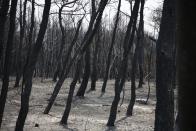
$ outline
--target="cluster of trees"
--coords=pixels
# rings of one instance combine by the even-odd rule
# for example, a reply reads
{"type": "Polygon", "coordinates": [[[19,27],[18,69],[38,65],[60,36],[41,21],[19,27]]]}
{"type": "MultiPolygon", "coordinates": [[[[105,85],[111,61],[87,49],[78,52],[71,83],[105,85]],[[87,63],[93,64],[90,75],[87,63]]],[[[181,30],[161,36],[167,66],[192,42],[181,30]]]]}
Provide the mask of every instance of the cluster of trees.
{"type": "MultiPolygon", "coordinates": [[[[163,5],[162,18],[154,18],[156,30],[160,24],[158,41],[151,36],[144,32],[144,10],[145,0],[129,0],[131,15],[127,16],[129,19],[128,25],[123,22],[124,14],[120,9],[122,1],[119,0],[116,12],[114,19],[114,23],[110,23],[112,29],[108,29],[102,18],[105,9],[111,1],[107,0],[92,0],[84,2],[79,0],[67,1],[61,0],[57,1],[45,0],[45,4],[39,4],[34,0],[0,0],[0,75],[2,78],[2,83],[0,99],[0,124],[1,126],[9,84],[9,76],[15,76],[15,88],[21,88],[21,106],[15,128],[16,131],[22,131],[27,117],[29,105],[29,98],[31,93],[33,77],[52,78],[55,83],[54,90],[44,111],[44,114],[48,114],[64,82],[67,77],[72,77],[67,101],[64,113],[61,120],[61,124],[66,125],[71,107],[72,100],[75,89],[76,83],[80,82],[81,84],[76,94],[79,98],[83,98],[87,89],[87,85],[91,78],[91,87],[89,91],[96,91],[96,83],[97,79],[103,79],[103,84],[100,97],[103,96],[106,90],[108,77],[115,79],[115,85],[114,90],[115,94],[108,119],[107,126],[114,126],[116,118],[117,110],[120,99],[120,95],[123,89],[126,80],[131,80],[131,98],[125,115],[132,116],[136,97],[136,79],[139,79],[138,89],[142,87],[145,77],[152,78],[156,78],[156,94],[157,100],[155,118],[155,131],[160,131],[165,130],[170,131],[174,131],[174,91],[176,78],[175,77],[176,61],[175,63],[176,53],[175,37],[176,29],[176,8],[175,0],[164,0],[163,5]],[[35,14],[36,7],[43,8],[43,15],[40,23],[35,14]],[[83,21],[89,16],[88,27],[84,30],[83,21]],[[57,12],[51,12],[52,4],[59,8],[57,12]],[[90,11],[86,10],[85,6],[90,6],[90,11]],[[152,63],[156,63],[155,67],[152,63]]],[[[179,108],[179,118],[182,126],[184,121],[183,113],[184,109],[179,108]]],[[[179,78],[186,80],[183,76],[179,78]]],[[[177,48],[182,49],[183,45],[177,48]]]]}

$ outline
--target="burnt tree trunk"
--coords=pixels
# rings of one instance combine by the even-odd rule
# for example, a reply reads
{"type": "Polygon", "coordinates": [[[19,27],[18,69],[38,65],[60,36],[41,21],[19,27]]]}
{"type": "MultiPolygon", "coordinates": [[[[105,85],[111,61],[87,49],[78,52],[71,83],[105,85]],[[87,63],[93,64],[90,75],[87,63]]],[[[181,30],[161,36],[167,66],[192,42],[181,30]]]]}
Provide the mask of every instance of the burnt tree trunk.
{"type": "Polygon", "coordinates": [[[65,57],[65,59],[61,75],[55,86],[54,91],[53,89],[53,94],[51,96],[49,100],[49,102],[47,106],[44,111],[44,114],[48,114],[58,94],[58,92],[59,92],[62,85],[64,81],[64,80],[66,77],[68,73],[66,75],[65,71],[67,68],[67,64],[72,51],[72,49],[76,42],[78,37],[80,28],[82,22],[82,18],[78,23],[78,26],[74,37],[68,49],[68,51],[65,57]]]}
{"type": "Polygon", "coordinates": [[[113,47],[115,43],[116,32],[118,24],[120,11],[121,4],[121,0],[119,0],[118,9],[116,16],[116,19],[114,28],[112,36],[112,39],[109,51],[107,58],[106,70],[104,78],[104,81],[102,87],[102,93],[104,93],[106,88],[107,81],[108,79],[110,66],[111,62],[111,58],[113,47]]]}
{"type": "Polygon", "coordinates": [[[145,0],[141,0],[140,15],[140,19],[137,35],[137,41],[135,50],[132,63],[131,79],[131,99],[129,104],[128,107],[126,115],[128,116],[132,116],[133,112],[133,107],[135,103],[136,98],[136,94],[135,89],[136,91],[136,85],[135,80],[136,70],[137,64],[139,60],[139,53],[141,52],[138,52],[142,50],[140,50],[141,48],[142,43],[143,45],[143,24],[144,26],[143,17],[143,12],[145,0]]]}
{"type": "Polygon", "coordinates": [[[33,39],[32,41],[33,37],[33,32],[35,23],[34,19],[35,11],[35,3],[34,5],[35,1],[36,0],[32,0],[31,3],[32,10],[31,13],[31,23],[30,30],[28,36],[28,49],[26,58],[23,71],[23,75],[22,86],[24,85],[24,71],[26,70],[29,59],[31,53],[32,45],[33,41],[32,43],[33,39]]]}
{"type": "Polygon", "coordinates": [[[195,16],[194,12],[196,11],[196,4],[194,0],[190,1],[182,0],[180,1],[176,1],[177,13],[177,48],[176,53],[177,51],[177,71],[178,93],[178,103],[179,123],[179,127],[180,131],[192,131],[196,130],[195,124],[196,118],[194,114],[193,113],[196,109],[193,105],[195,101],[195,90],[194,92],[196,79],[195,74],[196,70],[195,57],[196,47],[194,43],[195,39],[195,31],[196,27],[195,22],[196,24],[195,16]]]}
{"type": "Polygon", "coordinates": [[[65,110],[61,120],[61,124],[66,125],[67,125],[67,122],[71,108],[71,105],[74,92],[75,88],[76,85],[79,77],[81,62],[81,60],[79,60],[77,64],[77,65],[74,77],[72,82],[70,86],[68,97],[65,110]]]}
{"type": "Polygon", "coordinates": [[[21,99],[21,106],[16,124],[15,131],[23,131],[23,127],[24,127],[25,120],[27,116],[29,108],[29,99],[32,87],[32,80],[33,74],[37,60],[40,50],[41,50],[44,37],[46,30],[49,17],[49,15],[51,4],[51,0],[45,0],[45,3],[42,20],[40,27],[40,28],[36,42],[32,51],[30,55],[26,70],[24,72],[24,88],[22,88],[21,99]]]}
{"type": "Polygon", "coordinates": [[[7,19],[7,15],[9,8],[9,4],[10,0],[2,0],[1,3],[2,1],[0,11],[0,37],[1,35],[0,40],[0,63],[2,58],[3,53],[4,41],[4,37],[5,31],[4,33],[6,21],[7,19]]]}
{"type": "Polygon", "coordinates": [[[143,66],[144,60],[144,23],[143,16],[144,18],[143,12],[144,8],[145,0],[142,0],[141,2],[140,17],[139,29],[137,30],[139,31],[138,34],[139,36],[137,37],[140,37],[138,43],[139,41],[139,46],[138,57],[139,73],[139,81],[138,88],[142,88],[142,86],[144,83],[144,78],[143,80],[144,76],[143,66]]]}
{"type": "Polygon", "coordinates": [[[140,0],[136,1],[133,8],[133,12],[130,18],[129,24],[128,25],[126,33],[124,40],[123,47],[124,45],[123,60],[122,59],[121,64],[118,72],[119,72],[118,76],[115,82],[115,94],[110,111],[109,120],[108,118],[107,126],[114,126],[114,123],[116,119],[116,116],[118,104],[120,100],[120,94],[123,88],[125,81],[127,69],[128,59],[128,55],[133,44],[133,41],[136,28],[136,25],[138,13],[140,2],[140,0]]]}
{"type": "Polygon", "coordinates": [[[144,40],[143,42],[144,35],[142,35],[140,39],[141,39],[141,41],[139,51],[138,58],[139,72],[139,81],[138,88],[142,88],[144,86],[142,86],[144,83],[144,72],[143,68],[144,58],[144,46],[143,48],[144,40]]]}
{"type": "Polygon", "coordinates": [[[61,42],[60,49],[57,59],[57,66],[56,70],[54,74],[53,81],[56,82],[57,81],[57,77],[61,75],[59,75],[60,73],[61,61],[62,53],[63,55],[63,50],[65,43],[65,35],[66,37],[65,32],[65,28],[63,27],[62,20],[62,12],[63,8],[68,4],[64,4],[64,6],[63,4],[59,10],[58,16],[59,18],[59,23],[61,31],[61,36],[62,34],[61,38],[61,42]]]}
{"type": "Polygon", "coordinates": [[[90,47],[87,47],[87,49],[85,55],[85,67],[82,81],[81,85],[76,95],[76,96],[83,97],[84,97],[85,92],[87,87],[90,75],[91,70],[90,67],[90,47]]]}
{"type": "MultiPolygon", "coordinates": [[[[83,78],[81,85],[76,95],[77,96],[84,97],[85,92],[88,84],[88,82],[90,75],[91,71],[91,67],[90,62],[91,64],[90,59],[90,47],[91,46],[87,47],[85,57],[85,67],[84,71],[83,78]]],[[[90,24],[92,25],[93,20],[96,15],[96,11],[95,0],[91,0],[91,19],[90,24]]],[[[91,31],[93,30],[89,30],[89,34],[91,31]]],[[[97,42],[96,44],[98,44],[97,42]]]]}
{"type": "Polygon", "coordinates": [[[155,131],[164,131],[162,130],[173,131],[174,129],[174,102],[173,81],[173,61],[174,63],[173,56],[174,49],[175,28],[175,0],[164,0],[160,29],[159,36],[156,46],[157,53],[156,60],[156,96],[157,100],[155,114],[155,131]]]}
{"type": "Polygon", "coordinates": [[[139,49],[138,44],[140,43],[137,43],[133,58],[132,64],[131,75],[131,99],[129,104],[128,107],[126,115],[128,116],[132,116],[133,109],[134,103],[135,105],[136,93],[135,91],[136,89],[135,77],[136,71],[137,62],[138,54],[138,47],[139,49]]]}
{"type": "Polygon", "coordinates": [[[22,74],[23,71],[21,70],[23,69],[22,66],[22,58],[23,56],[21,55],[22,51],[22,47],[23,45],[25,32],[26,22],[26,10],[27,0],[25,0],[23,4],[23,14],[22,11],[22,0],[20,3],[20,7],[21,5],[20,10],[20,40],[19,47],[17,55],[17,68],[16,75],[16,79],[14,87],[19,87],[19,85],[22,74]]]}
{"type": "Polygon", "coordinates": [[[98,57],[99,45],[100,47],[99,43],[100,45],[101,37],[100,39],[101,35],[100,26],[99,28],[96,39],[95,43],[95,47],[93,55],[92,66],[91,82],[91,86],[90,91],[92,91],[96,90],[96,86],[97,76],[97,66],[98,62],[97,64],[98,57]]]}
{"type": "Polygon", "coordinates": [[[70,71],[70,69],[76,59],[76,61],[80,60],[87,48],[89,46],[93,39],[94,35],[95,35],[98,28],[100,24],[103,13],[103,12],[108,1],[109,0],[101,0],[99,6],[98,10],[95,17],[93,17],[92,24],[90,24],[87,32],[82,42],[81,41],[81,45],[74,55],[72,59],[70,61],[65,69],[66,70],[62,70],[61,76],[56,85],[50,98],[50,100],[46,108],[45,109],[44,114],[48,114],[58,94],[64,81],[66,77],[70,71]],[[94,29],[93,27],[94,24],[94,29]],[[95,24],[94,22],[95,20],[95,24]]]}
{"type": "Polygon", "coordinates": [[[0,128],[1,126],[3,115],[4,109],[6,101],[8,89],[9,84],[9,80],[11,65],[11,61],[12,49],[14,37],[15,27],[15,22],[17,6],[17,0],[13,0],[11,1],[10,16],[10,23],[9,23],[10,25],[9,30],[7,43],[6,48],[5,60],[4,65],[3,77],[1,93],[0,98],[0,128]]]}
{"type": "Polygon", "coordinates": [[[147,61],[148,74],[147,78],[148,86],[148,92],[147,97],[145,103],[146,104],[147,104],[150,96],[150,84],[151,74],[151,70],[152,58],[153,46],[153,42],[151,47],[150,50],[150,51],[147,55],[147,59],[148,63],[147,61]]]}

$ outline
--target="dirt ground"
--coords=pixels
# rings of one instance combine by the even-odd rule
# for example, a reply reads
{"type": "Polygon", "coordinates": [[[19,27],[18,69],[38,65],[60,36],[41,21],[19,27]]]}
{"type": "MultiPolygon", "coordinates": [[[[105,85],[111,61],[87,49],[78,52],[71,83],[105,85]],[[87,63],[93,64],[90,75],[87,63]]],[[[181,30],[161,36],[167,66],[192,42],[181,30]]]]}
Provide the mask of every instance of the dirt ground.
{"type": "MultiPolygon", "coordinates": [[[[142,104],[137,101],[134,108],[133,116],[129,117],[125,115],[128,104],[131,97],[130,92],[131,82],[126,82],[125,87],[125,98],[122,106],[119,106],[118,109],[117,119],[115,123],[115,127],[109,129],[106,125],[108,119],[110,108],[114,95],[114,80],[109,80],[107,86],[105,95],[100,98],[101,87],[103,82],[99,80],[97,83],[96,91],[85,94],[85,99],[79,99],[75,97],[72,104],[72,107],[68,121],[68,126],[64,127],[59,124],[64,110],[71,80],[72,79],[67,79],[64,84],[48,116],[43,113],[44,109],[53,90],[55,83],[50,79],[45,79],[42,83],[40,78],[34,79],[32,91],[30,99],[30,106],[28,115],[25,124],[24,131],[152,131],[154,127],[155,103],[156,105],[155,92],[155,87],[153,83],[151,83],[151,92],[149,101],[147,105],[142,104]],[[35,127],[35,124],[39,124],[39,127],[35,127]]],[[[1,131],[13,131],[15,126],[16,121],[19,109],[20,109],[20,94],[21,90],[13,87],[14,82],[15,81],[11,80],[3,120],[1,131]]],[[[137,94],[137,99],[146,99],[147,95],[147,82],[142,89],[137,89],[136,96],[137,94]]],[[[87,91],[91,87],[89,82],[87,91]]],[[[75,91],[76,92],[79,86],[79,82],[75,91]]]]}

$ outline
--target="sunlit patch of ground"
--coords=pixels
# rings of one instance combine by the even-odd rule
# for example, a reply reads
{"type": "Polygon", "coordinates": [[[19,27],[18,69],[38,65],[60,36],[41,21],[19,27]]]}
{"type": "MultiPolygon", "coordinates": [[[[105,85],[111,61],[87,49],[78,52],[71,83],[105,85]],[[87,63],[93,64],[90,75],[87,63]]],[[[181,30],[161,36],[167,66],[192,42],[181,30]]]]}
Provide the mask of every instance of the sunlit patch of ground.
{"type": "MultiPolygon", "coordinates": [[[[149,101],[147,105],[136,102],[134,108],[133,117],[126,117],[125,115],[128,104],[131,97],[130,93],[130,89],[131,83],[126,81],[125,90],[125,97],[124,101],[122,105],[118,107],[118,112],[115,127],[111,128],[105,127],[108,119],[110,108],[114,95],[114,80],[109,80],[107,86],[105,94],[100,98],[101,91],[102,81],[98,81],[97,84],[96,91],[85,94],[85,99],[79,99],[74,97],[69,119],[67,128],[59,124],[64,110],[67,97],[71,80],[72,79],[67,79],[64,84],[52,108],[50,113],[47,115],[43,114],[43,111],[53,90],[55,83],[53,83],[51,79],[47,79],[42,82],[40,78],[36,78],[33,83],[33,87],[30,100],[30,107],[26,122],[24,130],[27,131],[110,131],[152,131],[154,126],[155,100],[155,88],[153,83],[151,83],[151,93],[149,101]],[[35,127],[35,124],[38,124],[38,127],[35,127]]],[[[20,89],[13,89],[14,80],[13,82],[12,80],[8,94],[8,98],[6,104],[4,116],[1,131],[13,131],[15,126],[16,121],[19,109],[20,109],[20,89]]],[[[147,95],[147,84],[142,88],[137,90],[137,99],[146,99],[147,95]]],[[[75,94],[79,86],[78,82],[75,94]]],[[[87,91],[90,87],[90,83],[89,83],[87,91]]]]}

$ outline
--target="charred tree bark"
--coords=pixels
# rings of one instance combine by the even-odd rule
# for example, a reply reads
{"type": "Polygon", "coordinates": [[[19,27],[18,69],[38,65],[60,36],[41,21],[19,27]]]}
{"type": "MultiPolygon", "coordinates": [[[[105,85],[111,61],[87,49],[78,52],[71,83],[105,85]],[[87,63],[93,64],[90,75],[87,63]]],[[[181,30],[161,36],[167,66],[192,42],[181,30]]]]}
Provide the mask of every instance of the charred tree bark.
{"type": "Polygon", "coordinates": [[[56,70],[54,74],[53,81],[56,82],[57,81],[57,77],[61,75],[58,74],[60,74],[61,60],[61,58],[62,56],[65,43],[65,36],[66,38],[65,32],[65,28],[63,27],[62,20],[62,12],[63,8],[68,4],[66,4],[62,5],[62,6],[59,10],[59,15],[58,13],[59,17],[59,23],[61,30],[61,36],[62,34],[61,39],[60,51],[57,58],[58,62],[57,61],[57,66],[56,70]]]}
{"type": "Polygon", "coordinates": [[[18,52],[17,57],[17,66],[16,79],[14,87],[19,87],[19,85],[22,74],[23,71],[21,70],[23,69],[22,66],[22,58],[23,56],[21,55],[22,51],[22,47],[23,45],[25,32],[26,22],[26,10],[27,0],[25,0],[23,4],[23,14],[22,11],[22,1],[19,3],[21,4],[20,7],[21,5],[20,10],[20,40],[18,52]]]}
{"type": "Polygon", "coordinates": [[[103,0],[100,3],[99,8],[95,15],[96,16],[90,17],[92,18],[89,25],[88,29],[84,37],[82,43],[81,41],[81,46],[79,48],[76,52],[75,54],[68,64],[67,66],[67,63],[63,63],[66,65],[62,66],[65,68],[62,71],[61,76],[56,85],[50,98],[50,100],[47,106],[44,111],[44,114],[48,114],[58,94],[64,81],[68,74],[72,65],[73,65],[74,61],[75,60],[79,60],[91,42],[93,38],[100,23],[104,8],[107,3],[107,1],[103,1],[103,0]],[[94,23],[95,22],[94,30],[93,28],[94,23]],[[97,16],[97,20],[96,18],[97,16]],[[91,30],[93,29],[93,31],[91,30]]]}
{"type": "Polygon", "coordinates": [[[140,47],[138,57],[139,73],[139,81],[138,88],[142,88],[144,83],[144,73],[143,69],[144,55],[144,47],[143,46],[144,42],[143,44],[144,40],[143,42],[144,35],[142,35],[140,39],[141,39],[141,41],[140,45],[141,43],[140,47]]]}
{"type": "Polygon", "coordinates": [[[133,8],[133,12],[130,19],[127,29],[126,34],[124,40],[123,46],[124,50],[123,55],[123,60],[121,61],[121,65],[119,69],[119,73],[117,78],[115,82],[116,82],[115,87],[115,94],[110,111],[109,120],[108,118],[107,126],[114,126],[114,121],[115,123],[116,117],[117,109],[120,98],[120,94],[123,88],[125,81],[127,68],[128,60],[128,55],[133,44],[133,41],[136,28],[136,25],[138,13],[140,2],[140,0],[136,1],[133,8]],[[131,32],[131,37],[130,35],[131,32]]]}
{"type": "MultiPolygon", "coordinates": [[[[90,62],[91,64],[90,59],[90,47],[87,47],[86,53],[85,56],[85,68],[83,76],[83,79],[80,87],[76,95],[76,96],[83,97],[84,97],[85,92],[88,84],[88,82],[90,75],[91,71],[91,67],[90,62]]],[[[91,19],[90,24],[92,25],[93,20],[96,15],[96,11],[95,0],[91,0],[91,19]]],[[[89,30],[89,34],[91,31],[93,30],[89,30]]],[[[98,44],[97,42],[96,44],[98,44]]]]}
{"type": "Polygon", "coordinates": [[[178,103],[179,123],[179,127],[180,131],[192,131],[196,130],[195,124],[196,118],[194,114],[193,113],[196,109],[193,105],[195,101],[195,91],[194,93],[196,79],[195,74],[196,70],[195,57],[195,53],[196,49],[195,44],[189,44],[194,42],[195,40],[195,32],[196,24],[195,26],[196,20],[192,18],[196,17],[195,16],[194,12],[196,11],[196,4],[194,0],[190,1],[182,0],[180,1],[176,1],[177,13],[177,21],[176,19],[177,25],[177,71],[178,93],[178,103]]]}
{"type": "Polygon", "coordinates": [[[15,22],[17,6],[17,0],[13,0],[11,1],[10,16],[10,26],[9,30],[7,43],[6,48],[5,62],[4,65],[3,80],[1,92],[0,99],[0,128],[1,126],[3,115],[4,109],[6,101],[8,89],[9,84],[9,80],[11,65],[11,61],[12,49],[14,36],[15,28],[15,22]]]}
{"type": "Polygon", "coordinates": [[[111,62],[111,58],[113,47],[115,43],[116,32],[118,24],[120,11],[121,4],[121,0],[119,0],[118,9],[116,16],[116,19],[114,28],[112,36],[112,39],[109,51],[107,58],[106,73],[105,71],[104,81],[102,87],[102,93],[104,93],[106,88],[107,81],[108,79],[110,66],[111,62]]]}
{"type": "Polygon", "coordinates": [[[173,81],[173,61],[174,63],[173,56],[174,52],[175,27],[175,0],[164,0],[160,29],[159,36],[156,46],[157,50],[156,63],[156,94],[157,100],[155,114],[155,131],[165,131],[165,130],[169,131],[173,131],[174,129],[174,102],[173,81]]]}
{"type": "Polygon", "coordinates": [[[129,104],[128,107],[126,115],[128,116],[132,116],[133,109],[134,103],[135,105],[136,93],[135,91],[136,87],[135,79],[136,69],[137,64],[138,52],[139,54],[138,49],[139,48],[138,45],[139,43],[137,43],[133,58],[132,64],[131,77],[131,99],[129,104]]]}
{"type": "Polygon", "coordinates": [[[93,54],[92,67],[91,82],[91,87],[89,91],[95,91],[96,89],[97,74],[97,67],[98,53],[101,39],[100,36],[101,38],[100,26],[98,31],[96,40],[95,45],[95,49],[93,54]]]}
{"type": "Polygon", "coordinates": [[[67,122],[71,108],[71,105],[74,92],[75,88],[76,85],[79,77],[81,62],[81,60],[79,60],[77,64],[76,71],[72,82],[70,86],[68,97],[65,110],[61,120],[61,124],[66,125],[67,125],[67,122]]]}
{"type": "Polygon", "coordinates": [[[91,70],[90,67],[90,47],[87,47],[87,49],[85,55],[85,68],[82,81],[81,85],[76,95],[76,96],[83,97],[84,97],[85,92],[88,84],[88,82],[90,75],[91,70]]]}
{"type": "Polygon", "coordinates": [[[32,87],[32,80],[33,74],[35,67],[38,56],[40,51],[42,47],[42,44],[46,30],[49,17],[49,15],[51,4],[51,0],[45,0],[45,3],[42,20],[40,27],[40,28],[36,42],[32,51],[30,55],[30,57],[27,66],[26,70],[24,72],[24,88],[22,88],[21,99],[21,106],[18,117],[16,124],[15,131],[23,131],[23,129],[26,117],[28,113],[29,105],[29,99],[32,87]]]}
{"type": "MultiPolygon", "coordinates": [[[[128,116],[132,116],[133,112],[133,107],[135,103],[136,95],[136,91],[135,93],[136,87],[135,78],[136,72],[137,62],[138,64],[139,58],[139,53],[142,53],[140,52],[139,52],[141,48],[141,46],[143,43],[143,24],[144,26],[143,18],[143,14],[144,4],[145,0],[141,0],[140,16],[139,29],[138,27],[137,38],[137,42],[133,58],[132,65],[131,80],[131,99],[129,104],[128,107],[126,115],[128,116]]],[[[143,80],[142,81],[143,83],[143,80]]]]}
{"type": "Polygon", "coordinates": [[[24,71],[26,70],[28,62],[29,62],[29,58],[31,53],[32,45],[33,41],[32,43],[33,39],[32,41],[33,37],[33,33],[35,24],[34,18],[35,12],[35,3],[34,5],[35,1],[36,0],[32,0],[31,5],[32,9],[31,14],[31,23],[30,30],[28,36],[28,48],[26,60],[24,65],[23,74],[22,87],[24,84],[24,71]]]}
{"type": "Polygon", "coordinates": [[[140,17],[139,29],[137,30],[139,31],[138,34],[140,38],[139,41],[138,61],[139,69],[139,81],[138,88],[142,88],[142,86],[144,83],[144,78],[143,80],[144,76],[143,66],[144,60],[144,22],[143,18],[144,20],[143,16],[144,18],[143,12],[144,8],[145,0],[142,0],[141,2],[140,17]]]}
{"type": "Polygon", "coordinates": [[[68,74],[68,72],[66,75],[65,70],[66,70],[68,61],[72,51],[73,47],[75,44],[77,40],[79,33],[80,27],[82,22],[82,18],[78,23],[78,26],[74,37],[68,49],[68,51],[65,57],[65,59],[61,75],[55,86],[54,91],[53,89],[53,94],[51,96],[49,100],[49,102],[47,106],[44,111],[44,114],[48,114],[58,94],[58,92],[59,92],[62,85],[64,81],[64,80],[68,74]]]}
{"type": "MultiPolygon", "coordinates": [[[[139,62],[139,84],[138,84],[138,88],[142,88],[143,86],[142,86],[144,84],[144,79],[143,79],[144,78],[144,71],[143,71],[143,62],[139,62]]],[[[139,59],[143,59],[143,58],[139,58],[139,59]]],[[[140,57],[140,54],[139,57],[140,57]]],[[[143,51],[142,51],[143,52],[143,51]]],[[[143,53],[142,54],[143,54],[143,53]]],[[[142,57],[142,56],[141,57],[142,57]]],[[[140,61],[140,60],[139,60],[140,61]]]]}
{"type": "Polygon", "coordinates": [[[64,81],[69,72],[71,67],[76,59],[76,61],[80,60],[87,48],[89,46],[93,39],[94,35],[95,35],[98,28],[101,22],[101,17],[102,19],[103,12],[108,1],[109,0],[101,0],[100,4],[99,2],[99,7],[95,17],[93,17],[93,21],[92,24],[90,24],[87,32],[82,42],[81,41],[81,45],[74,55],[73,57],[68,64],[66,69],[62,71],[61,76],[56,85],[52,94],[50,98],[50,100],[46,108],[45,109],[44,114],[48,114],[57,96],[64,81]],[[93,27],[94,24],[94,29],[93,27]]]}
{"type": "Polygon", "coordinates": [[[4,34],[6,33],[4,33],[6,21],[7,19],[7,15],[9,8],[9,4],[10,0],[2,0],[1,3],[2,1],[0,11],[0,37],[1,35],[0,40],[0,63],[2,58],[3,53],[4,41],[4,34]]]}
{"type": "Polygon", "coordinates": [[[148,92],[147,97],[145,102],[147,105],[150,95],[150,84],[151,72],[151,68],[152,58],[153,46],[153,42],[152,45],[150,49],[150,53],[148,54],[147,55],[148,63],[147,67],[148,65],[148,74],[147,78],[148,86],[148,92]]]}

